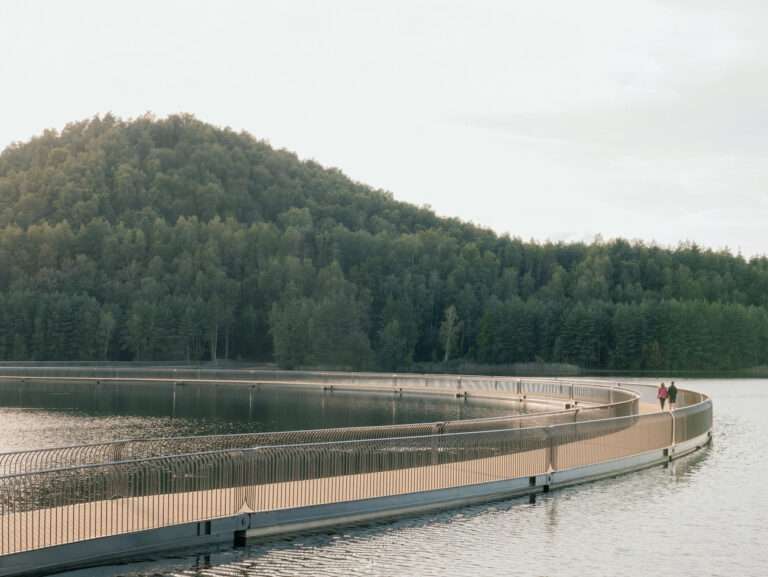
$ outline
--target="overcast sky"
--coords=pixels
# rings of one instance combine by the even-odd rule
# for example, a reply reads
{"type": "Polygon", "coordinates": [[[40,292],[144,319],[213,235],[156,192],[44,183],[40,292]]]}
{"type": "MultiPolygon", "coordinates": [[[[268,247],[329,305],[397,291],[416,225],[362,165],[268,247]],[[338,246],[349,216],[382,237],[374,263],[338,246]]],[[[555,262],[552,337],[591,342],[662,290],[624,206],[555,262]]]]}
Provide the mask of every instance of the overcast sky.
{"type": "Polygon", "coordinates": [[[716,248],[728,247],[747,256],[768,253],[768,130],[768,2],[743,0],[579,1],[289,1],[5,1],[0,2],[0,147],[108,110],[122,117],[189,112],[206,121],[244,131],[332,167],[336,166],[355,179],[393,192],[395,197],[526,239],[575,241],[618,236],[669,245],[688,240],[716,248]]]}

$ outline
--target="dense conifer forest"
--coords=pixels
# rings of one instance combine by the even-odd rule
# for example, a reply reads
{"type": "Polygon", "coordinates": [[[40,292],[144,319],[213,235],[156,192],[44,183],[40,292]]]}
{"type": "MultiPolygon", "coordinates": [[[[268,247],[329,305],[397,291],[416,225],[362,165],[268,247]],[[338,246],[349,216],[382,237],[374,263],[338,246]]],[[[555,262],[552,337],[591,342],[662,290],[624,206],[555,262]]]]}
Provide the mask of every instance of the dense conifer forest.
{"type": "Polygon", "coordinates": [[[108,115],[73,124],[7,148],[0,156],[0,360],[273,360],[283,367],[311,366],[392,370],[459,359],[475,363],[563,362],[590,368],[642,370],[677,369],[723,370],[768,364],[768,262],[684,245],[673,250],[619,240],[586,245],[524,242],[393,199],[392,195],[352,181],[340,172],[303,160],[245,134],[216,128],[185,115],[159,119],[148,116],[126,122],[108,115]]]}

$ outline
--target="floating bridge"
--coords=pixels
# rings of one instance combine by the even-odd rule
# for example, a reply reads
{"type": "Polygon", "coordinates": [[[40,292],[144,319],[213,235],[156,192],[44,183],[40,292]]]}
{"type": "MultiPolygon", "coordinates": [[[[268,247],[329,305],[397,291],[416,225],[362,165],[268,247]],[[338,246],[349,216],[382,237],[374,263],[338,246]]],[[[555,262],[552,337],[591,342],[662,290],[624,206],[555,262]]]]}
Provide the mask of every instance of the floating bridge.
{"type": "Polygon", "coordinates": [[[0,454],[0,576],[48,574],[56,571],[139,558],[162,551],[222,543],[240,544],[252,537],[297,532],[538,493],[669,462],[707,444],[711,438],[712,402],[705,395],[681,388],[675,410],[658,412],[654,386],[601,381],[500,377],[354,373],[81,367],[3,367],[0,378],[14,381],[151,383],[168,387],[222,385],[249,387],[257,396],[259,386],[320,387],[327,391],[383,392],[394,395],[444,395],[546,405],[547,410],[520,415],[454,421],[302,431],[131,440],[0,454]]]}

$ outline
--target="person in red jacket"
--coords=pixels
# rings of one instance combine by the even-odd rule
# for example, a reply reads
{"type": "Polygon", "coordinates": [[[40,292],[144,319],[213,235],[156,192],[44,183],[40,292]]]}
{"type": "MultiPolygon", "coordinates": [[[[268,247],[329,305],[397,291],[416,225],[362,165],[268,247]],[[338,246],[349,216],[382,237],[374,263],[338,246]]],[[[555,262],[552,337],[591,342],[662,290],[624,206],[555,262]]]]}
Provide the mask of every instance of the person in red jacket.
{"type": "Polygon", "coordinates": [[[665,404],[668,397],[668,390],[663,382],[662,382],[657,391],[657,398],[659,399],[661,410],[664,410],[665,404]]]}

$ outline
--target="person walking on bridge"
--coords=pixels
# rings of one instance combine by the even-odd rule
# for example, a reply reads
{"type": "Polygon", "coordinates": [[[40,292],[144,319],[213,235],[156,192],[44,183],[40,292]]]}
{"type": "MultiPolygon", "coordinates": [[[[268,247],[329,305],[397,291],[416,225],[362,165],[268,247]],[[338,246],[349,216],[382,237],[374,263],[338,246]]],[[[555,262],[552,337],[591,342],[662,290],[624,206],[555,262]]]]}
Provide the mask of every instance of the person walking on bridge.
{"type": "Polygon", "coordinates": [[[673,410],[676,405],[677,400],[678,389],[673,380],[668,388],[669,410],[673,410]]]}
{"type": "Polygon", "coordinates": [[[659,399],[661,410],[664,411],[665,403],[668,397],[669,393],[668,389],[666,388],[665,383],[662,382],[657,391],[657,398],[659,399]]]}

